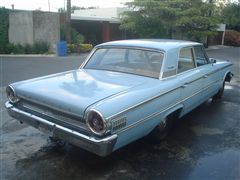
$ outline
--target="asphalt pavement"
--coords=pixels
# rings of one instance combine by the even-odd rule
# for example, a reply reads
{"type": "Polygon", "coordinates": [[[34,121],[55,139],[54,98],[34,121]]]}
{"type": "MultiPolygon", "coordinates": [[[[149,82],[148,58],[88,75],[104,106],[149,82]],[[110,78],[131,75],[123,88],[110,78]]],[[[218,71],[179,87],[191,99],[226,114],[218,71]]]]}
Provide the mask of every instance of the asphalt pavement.
{"type": "Polygon", "coordinates": [[[0,111],[1,124],[0,129],[0,150],[1,154],[0,159],[0,179],[78,179],[115,179],[120,180],[133,179],[143,180],[156,179],[209,179],[214,180],[225,179],[229,180],[234,179],[240,179],[240,115],[239,111],[240,103],[240,48],[222,47],[217,48],[211,48],[207,51],[210,57],[230,60],[234,64],[233,71],[235,75],[231,83],[227,83],[225,89],[225,93],[222,100],[213,102],[209,100],[182,118],[178,120],[168,137],[163,141],[159,143],[149,141],[149,138],[144,138],[133,143],[115,152],[106,158],[102,158],[74,146],[68,144],[61,148],[47,141],[47,136],[35,129],[17,121],[9,117],[4,107],[4,102],[6,101],[5,90],[6,85],[13,82],[69,70],[78,68],[87,55],[65,57],[61,58],[57,57],[24,57],[8,56],[0,57],[0,87],[1,94],[0,111]]]}

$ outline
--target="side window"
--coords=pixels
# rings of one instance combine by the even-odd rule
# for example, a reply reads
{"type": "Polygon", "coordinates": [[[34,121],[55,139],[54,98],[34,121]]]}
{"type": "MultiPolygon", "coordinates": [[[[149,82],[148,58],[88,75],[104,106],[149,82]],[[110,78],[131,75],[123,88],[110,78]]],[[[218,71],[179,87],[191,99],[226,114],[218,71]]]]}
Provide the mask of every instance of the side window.
{"type": "Polygon", "coordinates": [[[197,66],[201,66],[209,63],[208,62],[208,61],[206,56],[201,46],[196,46],[194,47],[195,55],[197,66]]]}
{"type": "Polygon", "coordinates": [[[195,68],[195,66],[193,54],[193,49],[191,48],[182,48],[180,51],[178,63],[178,73],[179,73],[195,68]]]}

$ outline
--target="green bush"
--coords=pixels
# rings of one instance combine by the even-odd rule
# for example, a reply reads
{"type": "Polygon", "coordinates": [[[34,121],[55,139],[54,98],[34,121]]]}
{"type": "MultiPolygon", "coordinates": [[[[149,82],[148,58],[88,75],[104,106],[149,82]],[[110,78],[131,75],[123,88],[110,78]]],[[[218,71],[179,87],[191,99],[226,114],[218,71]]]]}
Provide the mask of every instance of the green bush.
{"type": "Polygon", "coordinates": [[[30,44],[23,45],[17,44],[17,45],[10,43],[5,44],[1,49],[1,50],[0,54],[43,54],[48,52],[49,51],[49,47],[48,43],[44,42],[38,42],[32,45],[28,45],[30,44]]]}
{"type": "Polygon", "coordinates": [[[73,28],[71,28],[71,43],[76,44],[80,44],[84,43],[85,39],[83,35],[79,33],[73,28]]]}
{"type": "Polygon", "coordinates": [[[76,50],[73,49],[75,49],[75,45],[73,44],[67,44],[67,51],[68,53],[72,53],[76,50]]]}
{"type": "Polygon", "coordinates": [[[7,47],[6,47],[8,43],[8,36],[9,20],[9,10],[3,7],[0,7],[0,54],[5,52],[7,49],[7,47]]]}
{"type": "Polygon", "coordinates": [[[80,52],[88,52],[92,50],[93,48],[92,44],[79,44],[79,48],[80,52]]]}
{"type": "Polygon", "coordinates": [[[225,33],[224,44],[227,45],[231,46],[235,46],[239,47],[240,45],[240,32],[232,30],[227,30],[225,33]]]}
{"type": "Polygon", "coordinates": [[[33,45],[33,49],[34,53],[38,54],[42,54],[48,52],[49,48],[49,47],[48,43],[44,42],[38,42],[33,45]]]}
{"type": "Polygon", "coordinates": [[[68,51],[68,53],[83,53],[91,51],[93,49],[93,45],[91,44],[69,44],[67,45],[68,51]]]}
{"type": "Polygon", "coordinates": [[[13,53],[16,54],[24,54],[25,53],[24,48],[25,47],[19,44],[18,44],[14,46],[13,53]]]}

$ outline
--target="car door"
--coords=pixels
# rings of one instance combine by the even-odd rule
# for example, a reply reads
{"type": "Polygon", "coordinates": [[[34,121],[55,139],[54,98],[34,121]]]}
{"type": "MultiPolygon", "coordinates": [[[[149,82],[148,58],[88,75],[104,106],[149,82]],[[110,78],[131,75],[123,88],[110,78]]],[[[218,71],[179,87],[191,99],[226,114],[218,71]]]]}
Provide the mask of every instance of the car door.
{"type": "Polygon", "coordinates": [[[202,77],[202,85],[203,83],[202,92],[202,98],[205,100],[209,99],[211,97],[215,94],[219,87],[219,77],[216,72],[217,68],[214,64],[210,63],[206,54],[202,46],[195,46],[194,49],[195,56],[197,67],[198,70],[201,71],[202,77]]]}
{"type": "Polygon", "coordinates": [[[177,77],[180,82],[182,88],[181,89],[181,96],[182,102],[184,106],[183,110],[183,114],[185,114],[193,109],[197,106],[202,103],[202,97],[201,93],[203,84],[202,85],[203,81],[201,71],[197,71],[194,55],[193,47],[188,47],[186,48],[182,48],[179,53],[177,77]]]}

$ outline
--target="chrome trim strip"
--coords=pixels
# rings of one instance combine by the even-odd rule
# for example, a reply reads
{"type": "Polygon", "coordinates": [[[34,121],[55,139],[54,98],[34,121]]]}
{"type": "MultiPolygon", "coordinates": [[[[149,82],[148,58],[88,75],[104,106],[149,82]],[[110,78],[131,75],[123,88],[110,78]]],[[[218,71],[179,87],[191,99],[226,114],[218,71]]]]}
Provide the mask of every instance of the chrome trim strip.
{"type": "Polygon", "coordinates": [[[203,78],[205,76],[200,76],[202,77],[198,77],[198,78],[191,81],[184,83],[186,84],[190,84],[199,80],[203,78]]]}
{"type": "Polygon", "coordinates": [[[135,46],[119,45],[97,45],[96,48],[97,49],[111,48],[120,49],[130,49],[141,50],[152,51],[164,53],[166,52],[165,50],[158,48],[150,48],[135,46]]]}
{"type": "MultiPolygon", "coordinates": [[[[182,88],[182,86],[181,86],[174,88],[169,90],[169,91],[164,92],[160,94],[148,99],[135,105],[129,107],[111,116],[107,118],[106,119],[106,120],[110,120],[115,118],[120,115],[129,111],[148,102],[164,95],[177,89],[182,88]]],[[[190,82],[187,82],[187,84],[193,83],[194,82],[204,77],[206,75],[202,76],[190,82]]],[[[232,66],[232,64],[230,64],[228,65],[223,67],[217,70],[216,72],[224,69],[230,66],[232,66]]],[[[163,79],[161,80],[163,80],[167,79],[165,78],[163,79]]],[[[207,75],[211,75],[212,73],[211,74],[207,74],[207,75]]],[[[182,73],[188,72],[186,71],[182,73]]],[[[179,74],[175,75],[176,76],[179,74]]],[[[170,76],[173,77],[175,76],[170,76]]]]}
{"type": "Polygon", "coordinates": [[[17,119],[38,129],[46,130],[53,133],[53,135],[69,142],[93,153],[97,154],[101,156],[105,156],[111,153],[117,140],[117,135],[115,134],[111,135],[111,136],[99,139],[97,139],[94,137],[85,135],[76,131],[70,129],[57,124],[53,123],[42,118],[18,109],[11,104],[10,104],[8,100],[5,104],[6,109],[7,108],[9,115],[17,119]]]}
{"type": "Polygon", "coordinates": [[[141,124],[147,121],[152,118],[153,118],[166,111],[182,103],[187,100],[204,91],[211,87],[212,85],[222,80],[217,80],[211,83],[207,86],[199,91],[196,92],[190,96],[189,96],[185,98],[180,101],[177,102],[162,110],[158,112],[156,112],[132,124],[122,129],[120,130],[122,131],[116,131],[116,133],[120,133],[119,134],[124,132],[141,124]]]}
{"type": "Polygon", "coordinates": [[[153,51],[161,53],[164,55],[166,52],[162,49],[148,48],[144,48],[136,46],[137,47],[133,46],[125,46],[121,45],[123,46],[109,45],[99,45],[95,46],[89,55],[86,59],[82,64],[80,67],[80,69],[84,69],[85,66],[88,62],[92,56],[96,51],[96,50],[101,49],[108,48],[123,49],[131,49],[140,50],[153,51]]]}
{"type": "Polygon", "coordinates": [[[217,69],[214,71],[210,73],[206,74],[207,75],[211,75],[226,68],[232,66],[232,64],[230,64],[228,65],[223,67],[219,69],[217,69]]]}
{"type": "Polygon", "coordinates": [[[109,120],[113,119],[121,115],[122,114],[127,112],[135,108],[140,106],[153,100],[162,96],[175,90],[181,88],[181,86],[174,88],[164,92],[160,94],[148,99],[144,101],[129,107],[111,116],[105,119],[109,120]]]}
{"type": "Polygon", "coordinates": [[[55,122],[53,123],[58,123],[64,126],[73,126],[79,129],[79,130],[83,130],[87,132],[90,132],[86,124],[85,119],[79,117],[73,116],[69,114],[64,113],[54,110],[47,108],[46,106],[46,109],[50,109],[47,112],[43,112],[45,111],[39,107],[37,107],[38,109],[34,108],[36,107],[26,105],[25,102],[21,102],[21,105],[17,106],[21,111],[23,107],[24,109],[24,111],[32,114],[36,113],[46,117],[46,119],[49,118],[53,119],[55,122]],[[55,111],[57,112],[52,112],[55,111]]]}
{"type": "Polygon", "coordinates": [[[169,107],[162,110],[158,112],[156,112],[152,114],[151,114],[144,118],[126,127],[122,129],[120,130],[122,131],[116,131],[116,133],[120,133],[119,134],[124,132],[141,124],[147,121],[151,118],[153,118],[158,115],[164,112],[165,111],[166,111],[179,104],[181,102],[178,102],[170,106],[169,107]]]}
{"type": "Polygon", "coordinates": [[[25,100],[31,102],[29,103],[33,103],[37,105],[44,106],[47,108],[53,109],[53,110],[62,112],[63,113],[78,117],[84,119],[84,116],[81,114],[76,114],[62,109],[55,107],[52,106],[47,104],[42,103],[36,100],[34,100],[24,96],[19,96],[20,100],[20,103],[22,99],[23,101],[25,100]]]}

